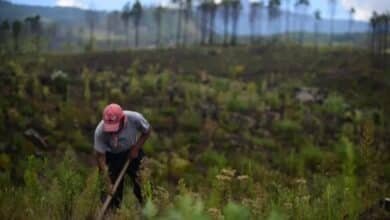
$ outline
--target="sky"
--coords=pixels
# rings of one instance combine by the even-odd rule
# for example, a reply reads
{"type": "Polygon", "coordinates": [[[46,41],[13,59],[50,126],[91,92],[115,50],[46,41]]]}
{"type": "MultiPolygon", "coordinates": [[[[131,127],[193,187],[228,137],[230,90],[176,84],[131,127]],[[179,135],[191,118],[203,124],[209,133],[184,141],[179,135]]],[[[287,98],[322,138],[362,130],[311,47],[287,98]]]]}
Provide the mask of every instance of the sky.
{"type": "MultiPolygon", "coordinates": [[[[349,16],[348,12],[352,6],[356,9],[355,19],[368,21],[371,16],[373,11],[382,12],[390,11],[390,0],[337,0],[338,3],[336,11],[336,18],[341,19],[349,19],[349,16]]],[[[120,10],[127,1],[132,2],[136,0],[10,0],[14,3],[31,5],[52,6],[75,7],[85,8],[89,8],[91,7],[98,10],[120,10]]],[[[328,0],[311,0],[310,12],[313,12],[318,9],[322,10],[322,18],[329,18],[329,13],[328,0]]],[[[161,4],[166,5],[170,4],[170,0],[140,0],[142,4],[150,5],[154,5],[161,4]]],[[[283,4],[282,7],[285,8],[284,1],[286,0],[282,0],[283,4]]],[[[258,0],[247,0],[250,1],[260,1],[258,0]]],[[[295,0],[290,0],[290,2],[295,2],[295,0]]],[[[266,4],[269,0],[265,0],[266,4]]]]}

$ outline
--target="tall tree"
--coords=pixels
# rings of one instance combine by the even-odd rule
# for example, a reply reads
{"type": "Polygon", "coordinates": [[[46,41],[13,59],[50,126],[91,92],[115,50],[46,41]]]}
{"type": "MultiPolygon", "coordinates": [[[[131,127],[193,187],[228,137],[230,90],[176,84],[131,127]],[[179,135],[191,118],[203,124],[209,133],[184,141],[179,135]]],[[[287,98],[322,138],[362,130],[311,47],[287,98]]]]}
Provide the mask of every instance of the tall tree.
{"type": "Polygon", "coordinates": [[[172,2],[177,4],[178,5],[177,14],[177,21],[176,38],[176,46],[180,46],[181,42],[182,26],[182,18],[184,3],[185,0],[172,0],[172,2]]]}
{"type": "Polygon", "coordinates": [[[264,1],[260,1],[259,4],[259,16],[258,14],[259,20],[259,34],[258,34],[260,39],[261,39],[263,30],[263,23],[264,11],[265,5],[264,1]]]}
{"type": "Polygon", "coordinates": [[[321,16],[321,12],[320,10],[316,10],[314,13],[315,20],[314,25],[315,41],[315,46],[317,49],[318,45],[318,35],[320,26],[321,18],[322,20],[321,16]]]}
{"type": "Polygon", "coordinates": [[[184,20],[184,27],[183,40],[183,44],[186,45],[187,43],[187,37],[188,39],[190,29],[189,28],[189,22],[192,16],[192,5],[193,1],[191,0],[185,0],[184,20]]]}
{"type": "Polygon", "coordinates": [[[378,19],[378,15],[376,11],[374,11],[371,18],[370,17],[371,34],[371,50],[373,54],[376,54],[377,50],[377,41],[378,19]]]}
{"type": "Polygon", "coordinates": [[[113,44],[112,40],[112,36],[114,32],[116,26],[119,22],[119,14],[121,14],[117,11],[112,11],[114,12],[110,12],[107,16],[106,19],[107,37],[106,35],[107,43],[107,48],[112,48],[112,44],[113,44]]]}
{"type": "Polygon", "coordinates": [[[329,46],[332,46],[333,42],[334,26],[334,17],[336,12],[337,0],[328,0],[330,16],[331,21],[330,22],[330,35],[329,46]]]}
{"type": "Polygon", "coordinates": [[[141,4],[139,0],[136,0],[136,1],[133,5],[131,12],[131,16],[133,17],[133,24],[135,28],[135,47],[138,47],[139,45],[139,28],[143,13],[143,9],[141,4]]]}
{"type": "Polygon", "coordinates": [[[237,43],[237,27],[240,14],[241,8],[242,8],[241,1],[242,0],[231,0],[231,10],[232,26],[232,30],[231,45],[236,45],[237,43]]]}
{"type": "Polygon", "coordinates": [[[350,38],[352,38],[352,30],[354,22],[354,17],[356,10],[355,12],[355,8],[352,7],[349,11],[349,24],[348,33],[350,38]]]}
{"type": "Polygon", "coordinates": [[[22,23],[18,20],[15,20],[12,24],[12,34],[14,45],[14,50],[15,52],[19,52],[20,49],[19,44],[19,40],[22,27],[22,23]]]}
{"type": "Polygon", "coordinates": [[[10,22],[9,24],[8,20],[6,20],[2,22],[0,26],[0,44],[4,44],[2,45],[6,46],[7,41],[11,27],[10,26],[10,22]]]}
{"type": "Polygon", "coordinates": [[[306,19],[306,14],[308,9],[310,5],[310,4],[309,0],[297,0],[296,2],[296,6],[300,13],[300,27],[299,42],[302,46],[304,39],[304,27],[306,19]]]}
{"type": "Polygon", "coordinates": [[[221,5],[222,3],[222,16],[224,33],[223,36],[223,44],[226,46],[228,44],[229,32],[228,27],[229,23],[230,13],[231,4],[230,1],[232,0],[222,0],[221,5]]]}
{"type": "Polygon", "coordinates": [[[154,11],[154,18],[156,25],[156,42],[155,40],[156,47],[160,47],[161,46],[162,22],[163,12],[164,8],[160,5],[156,7],[154,11]]]}
{"type": "Polygon", "coordinates": [[[214,1],[215,0],[208,0],[207,3],[208,14],[209,20],[209,27],[208,31],[209,37],[209,43],[210,45],[214,44],[214,40],[215,26],[215,19],[216,15],[217,5],[214,1]]]}
{"type": "Polygon", "coordinates": [[[254,43],[256,28],[255,28],[257,23],[258,11],[260,6],[260,2],[256,1],[254,1],[250,2],[249,22],[250,24],[250,39],[251,43],[254,43]]]}
{"type": "MultiPolygon", "coordinates": [[[[280,7],[281,3],[280,0],[270,0],[269,3],[268,7],[268,11],[269,25],[271,25],[271,22],[275,20],[276,21],[278,21],[281,13],[280,11],[280,7]]],[[[279,23],[277,22],[275,26],[278,28],[279,28],[279,23]]],[[[275,36],[277,35],[274,32],[275,36]]]]}
{"type": "Polygon", "coordinates": [[[93,49],[95,37],[94,36],[95,27],[97,23],[98,15],[98,14],[91,5],[89,9],[85,11],[85,17],[89,30],[89,42],[87,48],[89,49],[93,49]]]}
{"type": "Polygon", "coordinates": [[[40,41],[42,30],[42,26],[39,15],[35,15],[37,16],[27,17],[25,20],[26,25],[28,26],[29,30],[31,33],[33,38],[33,42],[35,45],[35,47],[36,51],[40,51],[40,41]]]}
{"type": "Polygon", "coordinates": [[[207,33],[208,27],[208,3],[206,0],[202,0],[204,1],[201,1],[198,7],[199,13],[200,13],[201,35],[201,40],[200,44],[202,45],[206,44],[207,33]]]}
{"type": "Polygon", "coordinates": [[[292,1],[288,0],[285,0],[285,35],[287,40],[289,38],[290,26],[290,2],[292,1]]]}
{"type": "Polygon", "coordinates": [[[129,47],[129,23],[131,15],[131,9],[130,4],[128,1],[124,6],[122,10],[121,17],[122,20],[124,25],[126,36],[126,47],[129,47]]]}

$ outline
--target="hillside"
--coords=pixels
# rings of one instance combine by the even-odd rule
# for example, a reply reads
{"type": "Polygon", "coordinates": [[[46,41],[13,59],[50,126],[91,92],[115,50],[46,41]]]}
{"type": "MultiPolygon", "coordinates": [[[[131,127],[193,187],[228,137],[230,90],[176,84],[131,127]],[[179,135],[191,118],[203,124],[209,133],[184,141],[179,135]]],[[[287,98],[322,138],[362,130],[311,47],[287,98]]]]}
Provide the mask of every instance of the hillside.
{"type": "Polygon", "coordinates": [[[389,131],[390,100],[377,97],[386,97],[390,92],[390,80],[388,72],[372,67],[369,54],[365,50],[318,49],[293,46],[268,45],[261,47],[246,47],[146,50],[76,54],[7,56],[1,57],[0,116],[4,123],[0,127],[0,187],[0,219],[92,219],[99,207],[99,194],[102,183],[98,176],[92,151],[94,128],[101,119],[101,112],[105,105],[112,102],[120,103],[124,108],[141,112],[153,127],[153,134],[144,147],[147,157],[140,172],[144,195],[148,202],[140,208],[127,181],[123,204],[117,212],[110,214],[110,219],[315,219],[385,219],[390,214],[382,204],[389,193],[390,172],[389,131]]]}

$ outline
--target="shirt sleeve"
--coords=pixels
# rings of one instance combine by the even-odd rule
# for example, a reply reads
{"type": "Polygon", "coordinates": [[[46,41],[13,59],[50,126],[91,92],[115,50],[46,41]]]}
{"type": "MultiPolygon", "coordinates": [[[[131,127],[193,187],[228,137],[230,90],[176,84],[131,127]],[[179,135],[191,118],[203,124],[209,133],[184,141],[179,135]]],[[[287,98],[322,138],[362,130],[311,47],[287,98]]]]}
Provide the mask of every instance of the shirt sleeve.
{"type": "Polygon", "coordinates": [[[94,136],[94,148],[97,152],[101,153],[105,153],[107,148],[106,144],[103,139],[103,136],[101,131],[100,126],[98,126],[95,131],[94,136]]]}
{"type": "Polygon", "coordinates": [[[145,133],[150,129],[150,125],[148,121],[143,117],[143,115],[138,113],[135,118],[135,122],[137,126],[137,128],[140,132],[145,133]]]}

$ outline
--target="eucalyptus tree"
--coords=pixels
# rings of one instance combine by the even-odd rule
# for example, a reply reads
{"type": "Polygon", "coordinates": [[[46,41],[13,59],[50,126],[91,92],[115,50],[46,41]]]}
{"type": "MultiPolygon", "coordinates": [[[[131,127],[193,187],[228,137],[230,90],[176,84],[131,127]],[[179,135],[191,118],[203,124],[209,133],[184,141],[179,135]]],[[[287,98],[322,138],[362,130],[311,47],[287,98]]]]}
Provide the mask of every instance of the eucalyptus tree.
{"type": "Polygon", "coordinates": [[[172,0],[172,2],[178,5],[177,12],[177,21],[176,38],[176,46],[180,46],[182,30],[182,19],[183,9],[185,1],[186,0],[172,0]]]}
{"type": "Polygon", "coordinates": [[[371,34],[371,50],[374,55],[377,51],[377,38],[378,22],[378,18],[379,16],[376,11],[374,11],[371,18],[370,17],[371,34]]]}
{"type": "Polygon", "coordinates": [[[2,44],[6,45],[9,35],[10,30],[11,28],[10,24],[8,20],[6,20],[2,22],[0,26],[0,44],[2,44]]]}
{"type": "Polygon", "coordinates": [[[200,15],[201,33],[201,37],[200,44],[202,45],[206,44],[207,33],[208,29],[208,19],[209,21],[208,12],[208,1],[206,0],[202,0],[199,5],[198,8],[200,15]]]}
{"type": "Polygon", "coordinates": [[[18,21],[20,20],[14,20],[12,24],[12,35],[14,47],[14,51],[17,52],[20,50],[19,44],[21,29],[22,31],[22,22],[18,21]]]}
{"type": "Polygon", "coordinates": [[[250,2],[249,22],[250,24],[250,37],[251,43],[254,43],[254,41],[256,29],[257,22],[256,22],[258,18],[258,14],[260,6],[260,2],[258,1],[254,1],[250,2]]]}
{"type": "Polygon", "coordinates": [[[143,14],[143,9],[141,4],[139,0],[135,0],[137,1],[133,4],[131,11],[131,15],[133,22],[133,24],[135,28],[135,33],[134,31],[135,37],[134,35],[135,41],[135,47],[138,47],[139,45],[139,30],[140,24],[143,14]]]}
{"type": "Polygon", "coordinates": [[[321,15],[321,11],[320,10],[316,10],[314,13],[315,22],[314,23],[315,42],[315,47],[318,47],[318,36],[320,25],[320,23],[322,19],[321,15]]]}
{"type": "Polygon", "coordinates": [[[236,45],[237,43],[237,27],[240,14],[241,8],[242,10],[241,0],[231,0],[230,2],[231,6],[231,10],[232,28],[231,45],[236,45]]]}
{"type": "Polygon", "coordinates": [[[208,0],[206,4],[207,4],[208,18],[209,16],[208,22],[209,20],[209,26],[208,31],[209,37],[208,42],[210,45],[214,44],[215,25],[215,21],[217,8],[217,4],[213,1],[215,0],[208,0]]]}
{"type": "Polygon", "coordinates": [[[106,18],[106,26],[107,36],[106,35],[107,42],[107,48],[112,48],[112,36],[115,31],[115,28],[118,23],[119,23],[119,19],[120,13],[117,11],[113,11],[108,14],[106,18]]]}
{"type": "Polygon", "coordinates": [[[183,44],[186,45],[188,39],[189,31],[189,22],[192,17],[192,11],[193,1],[191,0],[185,0],[184,18],[184,27],[183,40],[183,44]]]}
{"type": "Polygon", "coordinates": [[[129,25],[131,14],[131,9],[130,2],[127,2],[124,6],[121,13],[121,19],[124,25],[125,32],[126,36],[126,47],[129,47],[129,25]]]}
{"type": "Polygon", "coordinates": [[[289,38],[290,24],[290,5],[291,1],[289,0],[284,0],[285,2],[285,35],[287,39],[289,38]]]}
{"type": "Polygon", "coordinates": [[[40,40],[42,31],[42,27],[41,20],[39,15],[35,15],[37,16],[33,16],[25,18],[25,22],[29,28],[29,30],[33,36],[33,41],[35,45],[37,51],[40,51],[40,40]]]}
{"type": "Polygon", "coordinates": [[[304,26],[306,18],[306,14],[308,9],[310,5],[310,4],[309,0],[297,0],[295,4],[297,9],[299,10],[300,15],[300,26],[299,43],[302,44],[303,44],[304,38],[304,26]]]}
{"type": "Polygon", "coordinates": [[[354,22],[354,16],[356,12],[355,8],[352,7],[349,11],[349,25],[348,32],[350,39],[352,36],[352,30],[354,22]]]}
{"type": "Polygon", "coordinates": [[[230,15],[231,5],[230,0],[222,0],[221,4],[222,8],[222,12],[223,28],[224,32],[223,37],[223,44],[226,45],[228,44],[229,33],[228,28],[230,15]]]}
{"type": "Polygon", "coordinates": [[[95,29],[97,22],[98,18],[98,14],[96,10],[94,10],[93,6],[90,6],[85,12],[85,17],[86,21],[89,31],[89,39],[88,48],[92,49],[95,37],[94,35],[95,29]]]}
{"type": "Polygon", "coordinates": [[[156,47],[160,47],[161,45],[161,41],[162,27],[162,23],[164,8],[163,9],[162,5],[160,5],[156,7],[154,11],[154,18],[156,25],[156,39],[155,41],[156,47]]]}
{"type": "MultiPolygon", "coordinates": [[[[281,1],[279,0],[270,0],[269,3],[268,7],[268,11],[269,25],[271,25],[272,21],[276,20],[277,22],[279,18],[281,14],[280,8],[281,4],[281,1]]],[[[278,21],[275,26],[278,28],[279,28],[279,24],[278,21]]],[[[276,33],[274,33],[275,35],[276,37],[276,33]]]]}
{"type": "Polygon", "coordinates": [[[337,4],[337,0],[328,0],[330,17],[330,34],[329,32],[330,37],[329,41],[329,45],[332,46],[333,42],[334,26],[334,19],[336,11],[337,4]]]}

